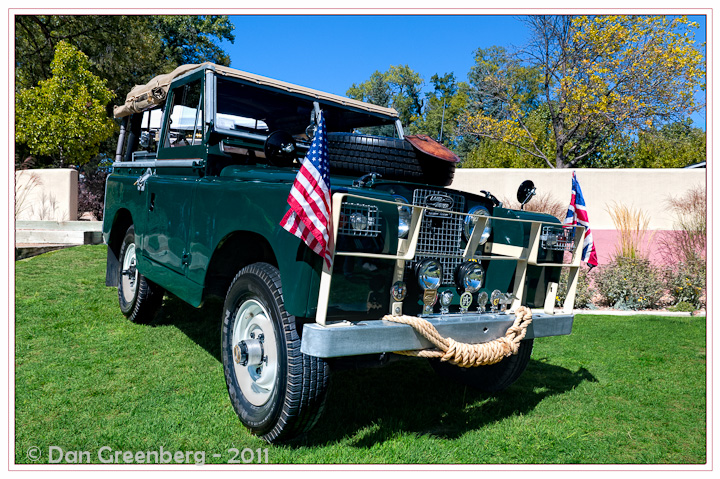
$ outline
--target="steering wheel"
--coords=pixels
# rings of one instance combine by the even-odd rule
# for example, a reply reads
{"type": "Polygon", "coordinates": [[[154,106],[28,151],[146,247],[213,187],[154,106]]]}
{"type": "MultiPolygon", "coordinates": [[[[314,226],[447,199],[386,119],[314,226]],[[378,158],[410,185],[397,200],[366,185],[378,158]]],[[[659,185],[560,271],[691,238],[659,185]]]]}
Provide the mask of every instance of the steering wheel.
{"type": "Polygon", "coordinates": [[[294,138],[288,133],[281,130],[277,130],[268,135],[264,145],[264,152],[266,157],[271,165],[280,167],[287,166],[291,166],[296,157],[296,151],[297,147],[294,138]]]}

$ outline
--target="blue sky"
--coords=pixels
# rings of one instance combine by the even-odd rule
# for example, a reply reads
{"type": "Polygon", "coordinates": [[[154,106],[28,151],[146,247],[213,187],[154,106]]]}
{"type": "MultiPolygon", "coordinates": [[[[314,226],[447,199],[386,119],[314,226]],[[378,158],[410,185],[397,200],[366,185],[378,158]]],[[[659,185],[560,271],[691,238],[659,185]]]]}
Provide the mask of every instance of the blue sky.
{"type": "MultiPolygon", "coordinates": [[[[235,27],[235,44],[224,43],[223,47],[230,55],[232,67],[242,70],[341,95],[353,84],[367,80],[375,70],[385,71],[392,65],[406,65],[422,75],[428,88],[431,75],[453,72],[459,81],[465,80],[473,63],[473,54],[476,49],[497,45],[509,48],[523,46],[528,40],[528,30],[520,17],[509,15],[306,15],[243,15],[230,17],[235,27]]],[[[695,16],[691,18],[702,26],[696,32],[696,42],[705,42],[705,16],[695,16]]],[[[704,114],[692,117],[704,129],[704,114]]]]}
{"type": "Polygon", "coordinates": [[[223,46],[230,54],[232,67],[341,95],[354,83],[366,80],[376,70],[385,71],[392,65],[408,65],[423,76],[427,83],[434,73],[454,72],[458,80],[464,80],[473,63],[473,53],[477,48],[495,45],[522,44],[527,38],[525,27],[516,16],[356,16],[231,16],[235,29],[236,39],[234,45],[227,43],[223,46]]]}

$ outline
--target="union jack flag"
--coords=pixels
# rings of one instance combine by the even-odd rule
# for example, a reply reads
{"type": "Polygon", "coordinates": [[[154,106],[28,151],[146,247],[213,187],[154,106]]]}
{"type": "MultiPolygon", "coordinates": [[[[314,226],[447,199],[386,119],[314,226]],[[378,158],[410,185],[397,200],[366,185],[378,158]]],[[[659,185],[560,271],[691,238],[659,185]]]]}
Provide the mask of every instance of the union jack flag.
{"type": "Polygon", "coordinates": [[[283,218],[280,224],[284,229],[301,239],[306,243],[308,247],[323,258],[328,268],[332,267],[332,251],[333,247],[331,205],[330,183],[328,175],[328,153],[326,139],[326,131],[323,113],[320,112],[318,126],[309,150],[302,163],[287,200],[290,208],[283,218]]]}
{"type": "Polygon", "coordinates": [[[596,251],[590,226],[585,202],[579,183],[576,178],[574,171],[572,177],[572,191],[570,203],[564,224],[571,225],[577,225],[585,227],[586,229],[581,260],[587,263],[591,270],[598,264],[596,251]]]}

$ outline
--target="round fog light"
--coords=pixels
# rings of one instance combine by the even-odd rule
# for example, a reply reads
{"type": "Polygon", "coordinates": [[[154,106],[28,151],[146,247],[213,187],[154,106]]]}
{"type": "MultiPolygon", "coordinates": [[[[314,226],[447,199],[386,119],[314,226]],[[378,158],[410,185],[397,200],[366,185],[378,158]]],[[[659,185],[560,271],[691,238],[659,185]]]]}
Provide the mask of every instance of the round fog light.
{"type": "Polygon", "coordinates": [[[476,293],[482,286],[484,278],[484,269],[480,263],[472,261],[466,261],[459,265],[456,270],[456,285],[461,289],[470,293],[476,293]]]}
{"type": "Polygon", "coordinates": [[[418,264],[416,271],[419,285],[422,290],[437,290],[441,284],[442,278],[442,266],[439,261],[432,259],[426,259],[418,264]]]}

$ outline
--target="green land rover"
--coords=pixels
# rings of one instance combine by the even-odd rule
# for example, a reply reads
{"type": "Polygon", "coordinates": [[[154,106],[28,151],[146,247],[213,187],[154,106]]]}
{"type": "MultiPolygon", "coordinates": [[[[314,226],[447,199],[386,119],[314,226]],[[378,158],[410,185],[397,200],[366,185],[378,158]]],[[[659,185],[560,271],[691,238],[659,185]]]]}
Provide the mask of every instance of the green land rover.
{"type": "MultiPolygon", "coordinates": [[[[311,429],[324,407],[331,368],[350,361],[381,365],[401,354],[427,357],[437,373],[490,393],[506,388],[520,376],[529,361],[534,337],[570,334],[583,228],[566,226],[550,215],[507,209],[479,184],[477,194],[449,189],[458,157],[428,137],[404,135],[397,111],[208,63],[182,66],[133,89],[114,113],[123,123],[112,171],[107,180],[103,232],[108,247],[106,284],[117,287],[121,311],[133,322],[151,322],[167,292],[198,308],[211,296],[225,298],[220,336],[221,354],[230,401],[243,424],[269,442],[291,439],[311,429]],[[279,224],[289,208],[288,195],[315,133],[321,112],[325,122],[331,184],[334,249],[332,266],[279,224]],[[513,331],[514,343],[489,359],[467,359],[483,348],[500,343],[513,331]],[[569,269],[569,291],[562,311],[554,309],[561,268],[569,269]]],[[[526,181],[517,194],[523,205],[535,191],[526,181]]]]}

